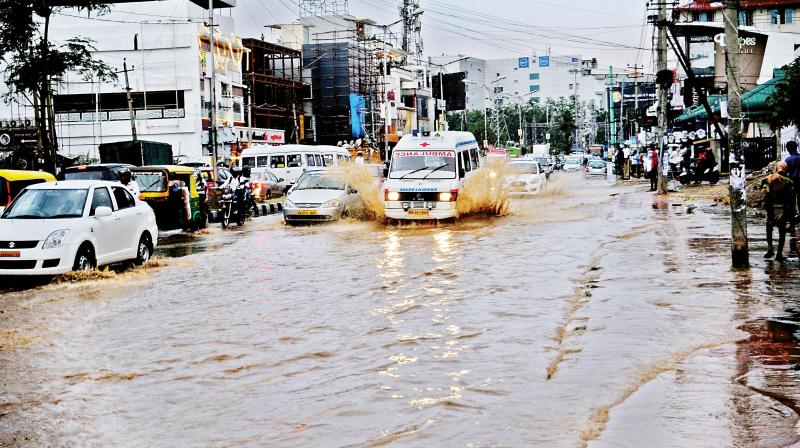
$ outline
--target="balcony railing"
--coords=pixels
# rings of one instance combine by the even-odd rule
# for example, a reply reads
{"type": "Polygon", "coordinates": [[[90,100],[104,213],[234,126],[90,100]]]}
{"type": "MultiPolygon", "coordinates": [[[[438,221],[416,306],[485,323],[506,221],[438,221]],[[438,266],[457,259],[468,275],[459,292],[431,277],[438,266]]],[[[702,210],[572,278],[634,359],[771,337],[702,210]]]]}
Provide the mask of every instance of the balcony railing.
{"type": "MultiPolygon", "coordinates": [[[[117,110],[119,111],[87,112],[80,112],[62,113],[56,114],[56,121],[63,123],[82,123],[102,121],[121,121],[130,119],[129,111],[125,110],[117,110]]],[[[134,111],[137,120],[166,119],[185,118],[185,109],[180,108],[178,109],[139,109],[134,111]]]]}

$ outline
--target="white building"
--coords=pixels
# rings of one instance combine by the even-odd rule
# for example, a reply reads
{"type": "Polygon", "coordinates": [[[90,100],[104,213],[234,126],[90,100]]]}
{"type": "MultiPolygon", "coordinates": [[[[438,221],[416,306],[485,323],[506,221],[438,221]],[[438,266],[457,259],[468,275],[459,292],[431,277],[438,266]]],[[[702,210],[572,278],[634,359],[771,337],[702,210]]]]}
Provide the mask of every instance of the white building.
{"type": "MultiPolygon", "coordinates": [[[[160,1],[125,3],[113,6],[111,13],[98,17],[81,15],[67,9],[53,19],[50,32],[54,43],[76,36],[92,39],[96,48],[95,55],[119,72],[117,82],[108,83],[82,79],[78,74],[68,74],[57,86],[53,97],[60,151],[64,155],[87,155],[97,157],[96,147],[102,143],[130,140],[132,132],[125,88],[124,62],[129,70],[128,75],[133,101],[136,128],[139,139],[170,143],[173,147],[173,154],[184,159],[198,159],[208,154],[209,80],[209,29],[205,24],[209,11],[188,0],[166,0],[160,1]]],[[[218,105],[218,133],[219,151],[224,154],[237,144],[237,127],[244,126],[242,68],[243,48],[240,40],[234,33],[233,19],[217,15],[215,31],[216,100],[218,105]]]]}
{"type": "Polygon", "coordinates": [[[502,99],[505,104],[533,101],[543,103],[548,99],[569,98],[577,92],[578,98],[584,102],[594,101],[598,107],[606,108],[607,69],[598,74],[597,60],[585,60],[572,56],[527,56],[516,58],[493,59],[487,60],[459,55],[444,55],[432,59],[434,73],[449,73],[464,72],[466,80],[466,106],[468,110],[492,107],[496,99],[502,99]]]}

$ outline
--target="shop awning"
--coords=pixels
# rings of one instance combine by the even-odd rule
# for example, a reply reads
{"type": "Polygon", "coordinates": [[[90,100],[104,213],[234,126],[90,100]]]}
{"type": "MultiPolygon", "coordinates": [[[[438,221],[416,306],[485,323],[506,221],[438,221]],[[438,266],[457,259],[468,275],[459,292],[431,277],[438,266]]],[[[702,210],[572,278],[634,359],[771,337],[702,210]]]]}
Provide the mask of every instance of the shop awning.
{"type": "MultiPolygon", "coordinates": [[[[769,116],[771,112],[769,104],[769,97],[777,90],[777,86],[784,77],[785,73],[780,69],[774,70],[772,79],[757,86],[753,89],[742,96],[742,109],[744,118],[752,121],[765,118],[769,116]]],[[[702,106],[697,106],[686,111],[674,121],[677,123],[683,123],[694,119],[707,120],[708,116],[705,110],[702,106]]],[[[719,104],[721,99],[726,97],[722,95],[709,96],[709,102],[712,109],[713,113],[718,114],[721,110],[719,104]]]]}

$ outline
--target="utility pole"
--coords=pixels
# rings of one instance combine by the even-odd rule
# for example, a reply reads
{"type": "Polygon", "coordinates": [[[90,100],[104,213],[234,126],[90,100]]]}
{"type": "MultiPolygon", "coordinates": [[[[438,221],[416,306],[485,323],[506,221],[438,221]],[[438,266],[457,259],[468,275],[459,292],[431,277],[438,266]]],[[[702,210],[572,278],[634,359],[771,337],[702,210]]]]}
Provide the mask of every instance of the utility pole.
{"type": "Polygon", "coordinates": [[[638,70],[643,70],[645,66],[641,66],[637,64],[632,65],[634,66],[627,66],[634,71],[627,76],[634,79],[635,105],[634,104],[635,114],[635,119],[632,128],[631,128],[633,136],[638,139],[639,129],[639,84],[638,79],[642,77],[642,73],[638,70]]]}
{"type": "Polygon", "coordinates": [[[216,83],[214,54],[215,50],[215,36],[214,11],[213,0],[209,0],[208,4],[209,14],[209,39],[210,43],[208,57],[207,70],[210,70],[210,83],[209,90],[210,104],[208,134],[208,142],[212,159],[211,167],[216,179],[218,158],[217,149],[217,134],[216,111],[217,104],[215,83],[216,83]]]}
{"type": "MultiPolygon", "coordinates": [[[[664,153],[668,120],[669,105],[668,102],[668,84],[664,82],[659,82],[658,91],[658,102],[659,106],[658,117],[658,124],[659,128],[658,137],[658,160],[657,169],[658,183],[657,194],[662,195],[667,195],[667,179],[664,173],[663,159],[664,153]]],[[[668,46],[667,37],[667,0],[658,0],[658,35],[657,58],[657,72],[662,75],[667,69],[668,46]]]]}
{"type": "Polygon", "coordinates": [[[739,28],[738,15],[740,7],[740,0],[725,0],[723,13],[725,32],[725,44],[728,111],[729,116],[727,133],[729,148],[722,148],[733,153],[737,167],[731,166],[730,182],[729,189],[731,210],[732,266],[742,268],[749,267],[749,253],[746,214],[746,202],[744,197],[745,187],[745,173],[744,160],[741,153],[741,119],[742,111],[740,81],[740,61],[739,28]]]}
{"type": "Polygon", "coordinates": [[[609,143],[609,154],[611,150],[611,147],[615,146],[617,142],[617,138],[615,117],[614,94],[614,79],[613,66],[610,66],[609,91],[609,128],[610,138],[609,143]]]}
{"type": "Polygon", "coordinates": [[[127,67],[126,58],[123,58],[123,71],[125,79],[125,88],[127,96],[127,102],[131,125],[131,130],[132,140],[135,141],[137,140],[137,134],[134,111],[133,108],[133,103],[131,91],[132,90],[129,83],[129,79],[128,72],[134,70],[133,65],[129,71],[127,67]]]}

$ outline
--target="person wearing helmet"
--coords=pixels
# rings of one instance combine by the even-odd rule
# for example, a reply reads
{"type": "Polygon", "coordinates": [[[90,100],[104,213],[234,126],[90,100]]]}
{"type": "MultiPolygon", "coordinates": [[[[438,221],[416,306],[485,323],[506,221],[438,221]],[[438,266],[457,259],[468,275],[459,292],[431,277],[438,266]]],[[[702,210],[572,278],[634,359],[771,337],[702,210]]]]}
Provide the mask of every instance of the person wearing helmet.
{"type": "Polygon", "coordinates": [[[137,182],[133,181],[132,174],[130,170],[126,168],[122,168],[119,172],[120,182],[137,200],[140,196],[140,190],[138,186],[137,182]]]}

